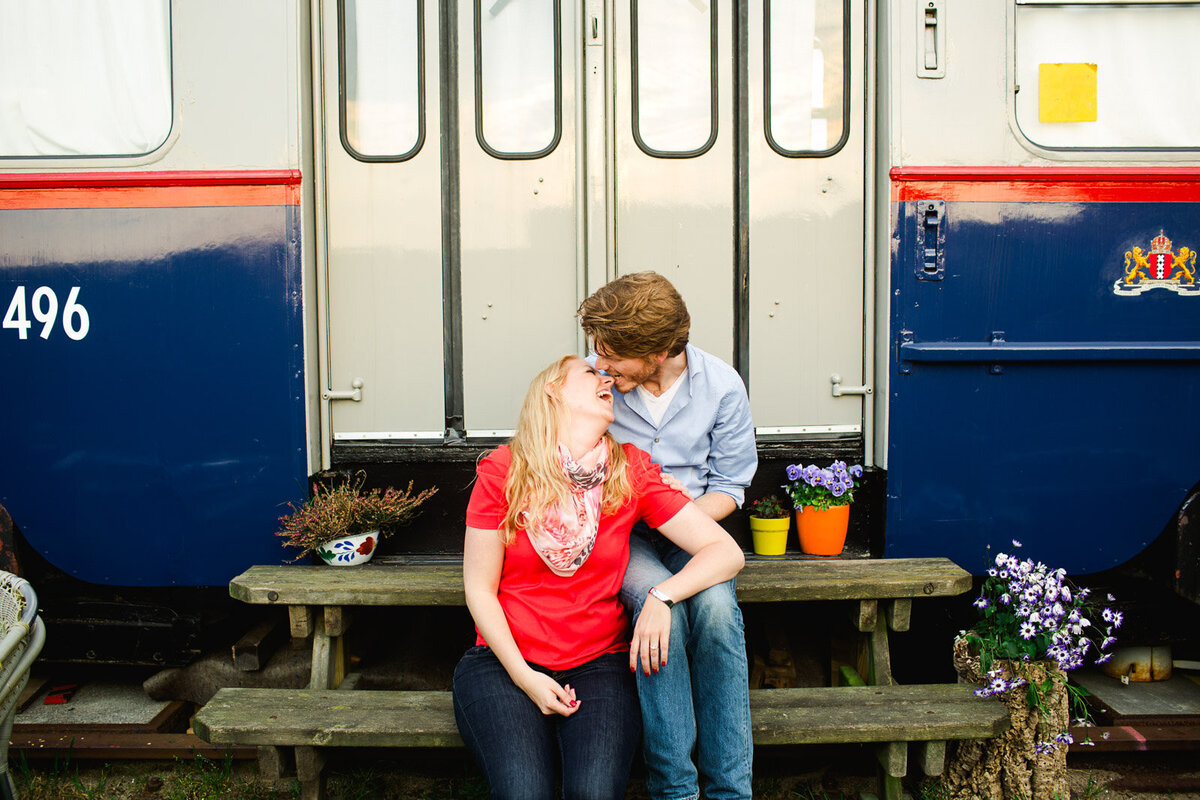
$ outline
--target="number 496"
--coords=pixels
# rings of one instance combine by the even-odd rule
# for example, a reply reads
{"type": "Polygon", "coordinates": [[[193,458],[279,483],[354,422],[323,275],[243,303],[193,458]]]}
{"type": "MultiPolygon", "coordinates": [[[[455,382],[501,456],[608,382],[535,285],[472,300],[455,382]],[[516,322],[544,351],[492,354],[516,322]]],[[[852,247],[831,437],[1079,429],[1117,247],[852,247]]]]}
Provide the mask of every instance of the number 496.
{"type": "MultiPolygon", "coordinates": [[[[42,325],[40,337],[48,340],[58,316],[59,300],[51,287],[42,286],[33,291],[30,308],[34,320],[42,325]]],[[[86,308],[77,302],[80,287],[72,287],[62,311],[62,327],[68,338],[78,341],[85,337],[89,329],[89,318],[86,308]]],[[[33,323],[28,320],[26,312],[26,286],[17,286],[2,323],[4,329],[17,329],[20,340],[26,340],[33,323]]]]}

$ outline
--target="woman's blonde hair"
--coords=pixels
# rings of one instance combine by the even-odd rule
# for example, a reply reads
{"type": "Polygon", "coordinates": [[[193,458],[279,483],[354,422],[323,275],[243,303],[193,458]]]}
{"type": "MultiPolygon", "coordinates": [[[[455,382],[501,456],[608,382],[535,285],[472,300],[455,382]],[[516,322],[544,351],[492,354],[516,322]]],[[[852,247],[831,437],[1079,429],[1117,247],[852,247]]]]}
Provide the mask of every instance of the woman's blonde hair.
{"type": "MultiPolygon", "coordinates": [[[[543,370],[532,380],[523,403],[515,433],[509,443],[512,459],[505,485],[505,495],[508,507],[501,529],[501,535],[506,545],[513,543],[517,531],[538,523],[547,510],[567,501],[569,497],[568,485],[558,454],[559,427],[569,423],[569,412],[562,402],[561,391],[571,363],[580,359],[572,354],[560,358],[543,370]]],[[[622,506],[632,492],[626,472],[626,458],[623,448],[606,431],[602,437],[608,446],[609,468],[603,491],[602,513],[613,513],[622,506]]]]}

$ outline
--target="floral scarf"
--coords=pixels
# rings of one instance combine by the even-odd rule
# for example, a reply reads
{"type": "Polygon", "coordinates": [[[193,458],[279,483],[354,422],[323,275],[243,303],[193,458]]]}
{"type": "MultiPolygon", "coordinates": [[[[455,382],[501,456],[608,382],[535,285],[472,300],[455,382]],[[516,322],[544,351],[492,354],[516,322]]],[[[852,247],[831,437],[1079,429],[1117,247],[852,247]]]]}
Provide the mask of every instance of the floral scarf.
{"type": "Polygon", "coordinates": [[[604,481],[607,477],[609,464],[607,440],[603,438],[587,455],[597,454],[596,465],[591,468],[585,468],[571,458],[568,449],[560,443],[559,452],[560,463],[570,486],[570,497],[568,501],[544,510],[539,524],[528,526],[527,534],[535,550],[552,572],[563,577],[570,577],[582,566],[592,552],[598,529],[604,481]]]}

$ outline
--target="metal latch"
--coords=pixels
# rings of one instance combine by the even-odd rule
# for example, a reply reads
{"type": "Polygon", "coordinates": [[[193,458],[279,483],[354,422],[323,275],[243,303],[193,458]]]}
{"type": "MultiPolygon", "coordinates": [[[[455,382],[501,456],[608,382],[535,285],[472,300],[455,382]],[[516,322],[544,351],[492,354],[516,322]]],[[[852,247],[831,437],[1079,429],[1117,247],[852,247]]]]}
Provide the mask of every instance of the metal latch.
{"type": "Polygon", "coordinates": [[[918,244],[918,263],[915,276],[920,280],[942,280],[944,276],[943,249],[944,241],[944,222],[945,201],[933,199],[917,201],[917,209],[919,217],[918,244]]]}
{"type": "Polygon", "coordinates": [[[869,395],[873,393],[873,389],[870,385],[852,386],[841,386],[842,379],[839,374],[832,374],[830,378],[832,386],[832,397],[839,397],[849,395],[869,395]]]}
{"type": "Polygon", "coordinates": [[[942,78],[945,74],[945,0],[920,0],[917,4],[917,40],[919,44],[917,50],[917,77],[922,78],[942,78]]]}
{"type": "Polygon", "coordinates": [[[353,389],[349,391],[335,391],[327,389],[322,390],[321,398],[325,400],[351,400],[357,402],[361,402],[362,398],[362,389],[364,385],[363,379],[359,378],[355,378],[351,384],[353,389]]]}

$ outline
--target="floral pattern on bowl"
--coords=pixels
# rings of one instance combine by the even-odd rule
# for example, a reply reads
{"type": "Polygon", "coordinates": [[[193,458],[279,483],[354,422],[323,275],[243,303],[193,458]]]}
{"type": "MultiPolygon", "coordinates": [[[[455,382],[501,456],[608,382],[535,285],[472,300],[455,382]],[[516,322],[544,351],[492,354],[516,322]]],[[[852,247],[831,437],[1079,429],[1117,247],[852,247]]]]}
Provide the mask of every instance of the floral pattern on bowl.
{"type": "Polygon", "coordinates": [[[361,535],[349,536],[328,542],[315,548],[317,553],[325,563],[340,566],[363,564],[369,561],[375,552],[378,536],[377,532],[372,531],[361,535]]]}

